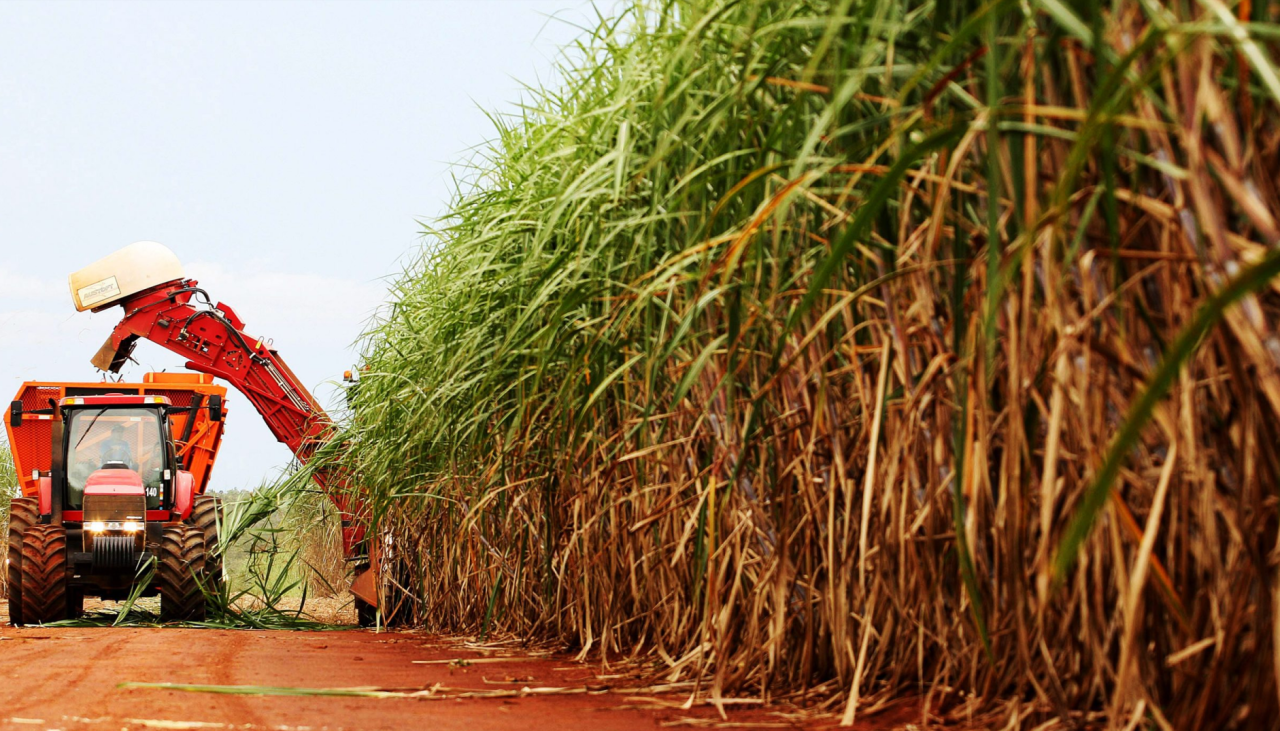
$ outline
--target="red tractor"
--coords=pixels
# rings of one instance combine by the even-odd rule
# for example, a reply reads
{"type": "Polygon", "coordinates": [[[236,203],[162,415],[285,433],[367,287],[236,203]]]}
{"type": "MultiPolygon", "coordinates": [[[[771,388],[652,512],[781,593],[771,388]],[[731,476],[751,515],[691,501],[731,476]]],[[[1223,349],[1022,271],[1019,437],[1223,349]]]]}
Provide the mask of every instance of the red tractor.
{"type": "Polygon", "coordinates": [[[12,500],[8,540],[8,583],[10,620],[13,625],[46,623],[75,617],[82,612],[85,595],[120,600],[138,590],[141,596],[160,594],[162,620],[204,620],[206,608],[205,591],[221,582],[221,562],[210,557],[218,538],[218,500],[203,493],[221,435],[224,389],[206,378],[150,373],[145,384],[25,384],[6,414],[9,437],[25,496],[12,500]],[[178,407],[168,393],[186,402],[178,407]]]}

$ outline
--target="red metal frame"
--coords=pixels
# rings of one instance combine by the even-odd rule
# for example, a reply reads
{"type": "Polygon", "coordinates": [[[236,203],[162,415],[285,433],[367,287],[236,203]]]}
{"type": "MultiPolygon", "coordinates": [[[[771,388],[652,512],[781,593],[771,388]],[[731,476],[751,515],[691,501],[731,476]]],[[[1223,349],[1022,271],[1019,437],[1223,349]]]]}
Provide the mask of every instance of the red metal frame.
{"type": "Polygon", "coordinates": [[[78,405],[93,406],[97,405],[106,406],[150,405],[161,404],[168,407],[172,407],[172,402],[168,397],[160,396],[128,395],[124,394],[108,394],[77,397],[63,397],[59,402],[59,406],[78,405]]]}
{"type": "MultiPolygon", "coordinates": [[[[149,522],[163,522],[171,520],[174,513],[168,510],[147,510],[145,513],[145,520],[149,522]]],[[[65,510],[63,513],[63,521],[71,523],[83,523],[83,510],[65,510]]]]}
{"type": "MultiPolygon", "coordinates": [[[[111,399],[116,404],[120,398],[144,401],[146,397],[164,396],[171,404],[182,407],[189,406],[197,396],[206,401],[211,396],[222,398],[224,414],[228,411],[225,386],[214,384],[210,375],[181,373],[146,373],[142,383],[25,381],[14,397],[26,412],[48,409],[50,400],[60,402],[69,397],[89,399],[111,399]],[[75,394],[108,390],[138,395],[111,396],[79,396],[75,394]]],[[[210,420],[207,407],[195,412],[176,410],[169,413],[170,429],[178,454],[194,478],[195,494],[201,494],[207,490],[223,434],[224,422],[210,420]],[[186,430],[187,421],[192,421],[190,432],[186,430]]],[[[47,475],[51,467],[51,428],[54,418],[52,414],[24,414],[22,425],[14,428],[10,420],[10,409],[5,409],[4,417],[9,444],[22,495],[35,496],[39,494],[39,480],[31,474],[37,470],[47,475]]]]}
{"type": "MultiPolygon", "coordinates": [[[[140,337],[150,340],[188,359],[186,368],[223,379],[239,390],[262,416],[273,435],[288,446],[300,463],[308,463],[319,448],[332,438],[334,427],[332,420],[274,350],[261,339],[243,333],[244,324],[231,308],[221,302],[211,308],[196,280],[174,280],[108,306],[123,305],[125,315],[93,362],[103,370],[118,372],[140,337]]],[[[355,518],[362,517],[363,503],[338,475],[318,471],[314,479],[340,512],[345,553],[351,558],[363,540],[363,527],[355,518]]]]}

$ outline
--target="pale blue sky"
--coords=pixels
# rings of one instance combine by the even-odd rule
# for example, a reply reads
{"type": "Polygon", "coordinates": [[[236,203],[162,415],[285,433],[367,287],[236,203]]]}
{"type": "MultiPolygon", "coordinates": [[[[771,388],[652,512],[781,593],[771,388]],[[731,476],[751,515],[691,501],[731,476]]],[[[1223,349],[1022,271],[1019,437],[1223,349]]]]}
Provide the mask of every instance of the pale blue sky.
{"type": "MultiPolygon", "coordinates": [[[[0,367],[0,399],[7,401],[23,380],[98,380],[88,361],[119,318],[119,309],[76,315],[65,285],[65,275],[134,240],[157,240],[171,247],[214,297],[234,306],[252,335],[270,337],[298,375],[325,400],[325,381],[337,378],[356,358],[351,346],[384,293],[384,281],[420,242],[417,222],[441,214],[450,196],[450,167],[492,134],[482,109],[509,109],[520,98],[522,81],[553,80],[553,59],[595,12],[584,0],[439,0],[432,2],[0,3],[0,367]]],[[[273,439],[246,401],[235,394],[231,401],[227,437],[213,480],[222,489],[252,486],[288,464],[290,453],[273,439]]],[[[141,343],[124,375],[137,381],[147,369],[180,369],[182,361],[150,343],[141,343]]]]}

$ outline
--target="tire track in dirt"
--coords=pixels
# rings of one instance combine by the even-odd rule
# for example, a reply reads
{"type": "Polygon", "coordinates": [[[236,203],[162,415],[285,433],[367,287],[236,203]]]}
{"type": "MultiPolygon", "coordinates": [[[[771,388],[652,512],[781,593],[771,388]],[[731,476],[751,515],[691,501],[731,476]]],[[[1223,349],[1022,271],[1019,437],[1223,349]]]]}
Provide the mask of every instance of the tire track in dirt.
{"type": "Polygon", "coordinates": [[[134,639],[127,635],[111,637],[96,637],[91,633],[66,635],[46,634],[57,630],[40,628],[31,631],[30,636],[17,640],[25,645],[15,656],[6,653],[6,661],[22,668],[23,672],[6,694],[14,699],[3,705],[9,717],[23,717],[46,718],[59,707],[68,690],[93,685],[91,677],[111,673],[118,657],[133,644],[134,639]],[[70,642],[76,649],[69,652],[58,652],[70,642]]]}
{"type": "MultiPolygon", "coordinates": [[[[283,728],[334,731],[429,728],[435,731],[520,731],[524,729],[590,728],[594,731],[650,730],[665,721],[712,723],[720,721],[713,708],[679,709],[688,695],[633,695],[623,675],[603,675],[600,667],[575,662],[567,655],[524,655],[514,647],[482,649],[461,641],[445,641],[418,632],[316,631],[258,631],[173,628],[0,628],[0,679],[0,722],[0,728],[57,728],[66,731],[115,731],[146,728],[197,728],[251,731],[283,728]],[[399,690],[440,689],[440,697],[382,698],[218,694],[143,687],[119,688],[121,682],[248,686],[324,689],[359,686],[399,690]],[[485,696],[496,691],[518,691],[526,686],[552,694],[485,696]]],[[[779,724],[780,717],[760,709],[730,709],[731,721],[779,724]]],[[[877,720],[859,728],[897,728],[877,720]]]]}
{"type": "MultiPolygon", "coordinates": [[[[216,633],[205,630],[145,629],[145,646],[139,650],[155,657],[170,657],[170,663],[164,667],[139,667],[132,673],[121,677],[121,682],[168,683],[199,685],[237,685],[246,684],[239,672],[240,659],[247,645],[258,633],[239,631],[216,633]],[[171,638],[178,633],[182,634],[181,648],[175,651],[171,638]]],[[[141,709],[155,706],[158,710],[140,716],[141,711],[131,712],[129,717],[143,721],[162,722],[188,722],[255,727],[264,722],[251,697],[234,695],[217,696],[180,691],[143,688],[113,689],[129,707],[141,709]]]]}
{"type": "MultiPolygon", "coordinates": [[[[232,634],[225,646],[221,647],[210,661],[212,673],[212,684],[221,685],[231,685],[248,684],[239,674],[239,662],[251,635],[245,631],[232,634]]],[[[249,699],[243,696],[230,695],[223,698],[223,709],[233,719],[241,723],[257,724],[262,722],[262,717],[251,704],[249,699]]]]}

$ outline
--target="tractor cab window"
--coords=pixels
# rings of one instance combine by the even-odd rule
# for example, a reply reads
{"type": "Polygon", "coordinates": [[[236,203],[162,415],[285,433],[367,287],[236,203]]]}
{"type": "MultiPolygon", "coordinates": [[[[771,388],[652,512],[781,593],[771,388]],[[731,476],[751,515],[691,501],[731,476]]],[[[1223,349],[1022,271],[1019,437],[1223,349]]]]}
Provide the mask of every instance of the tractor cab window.
{"type": "Polygon", "coordinates": [[[82,510],[84,489],[89,477],[99,469],[126,469],[137,473],[143,481],[149,510],[161,508],[165,452],[160,415],[155,409],[112,407],[108,408],[86,408],[70,411],[67,428],[69,433],[67,464],[68,485],[67,509],[82,510]]]}

